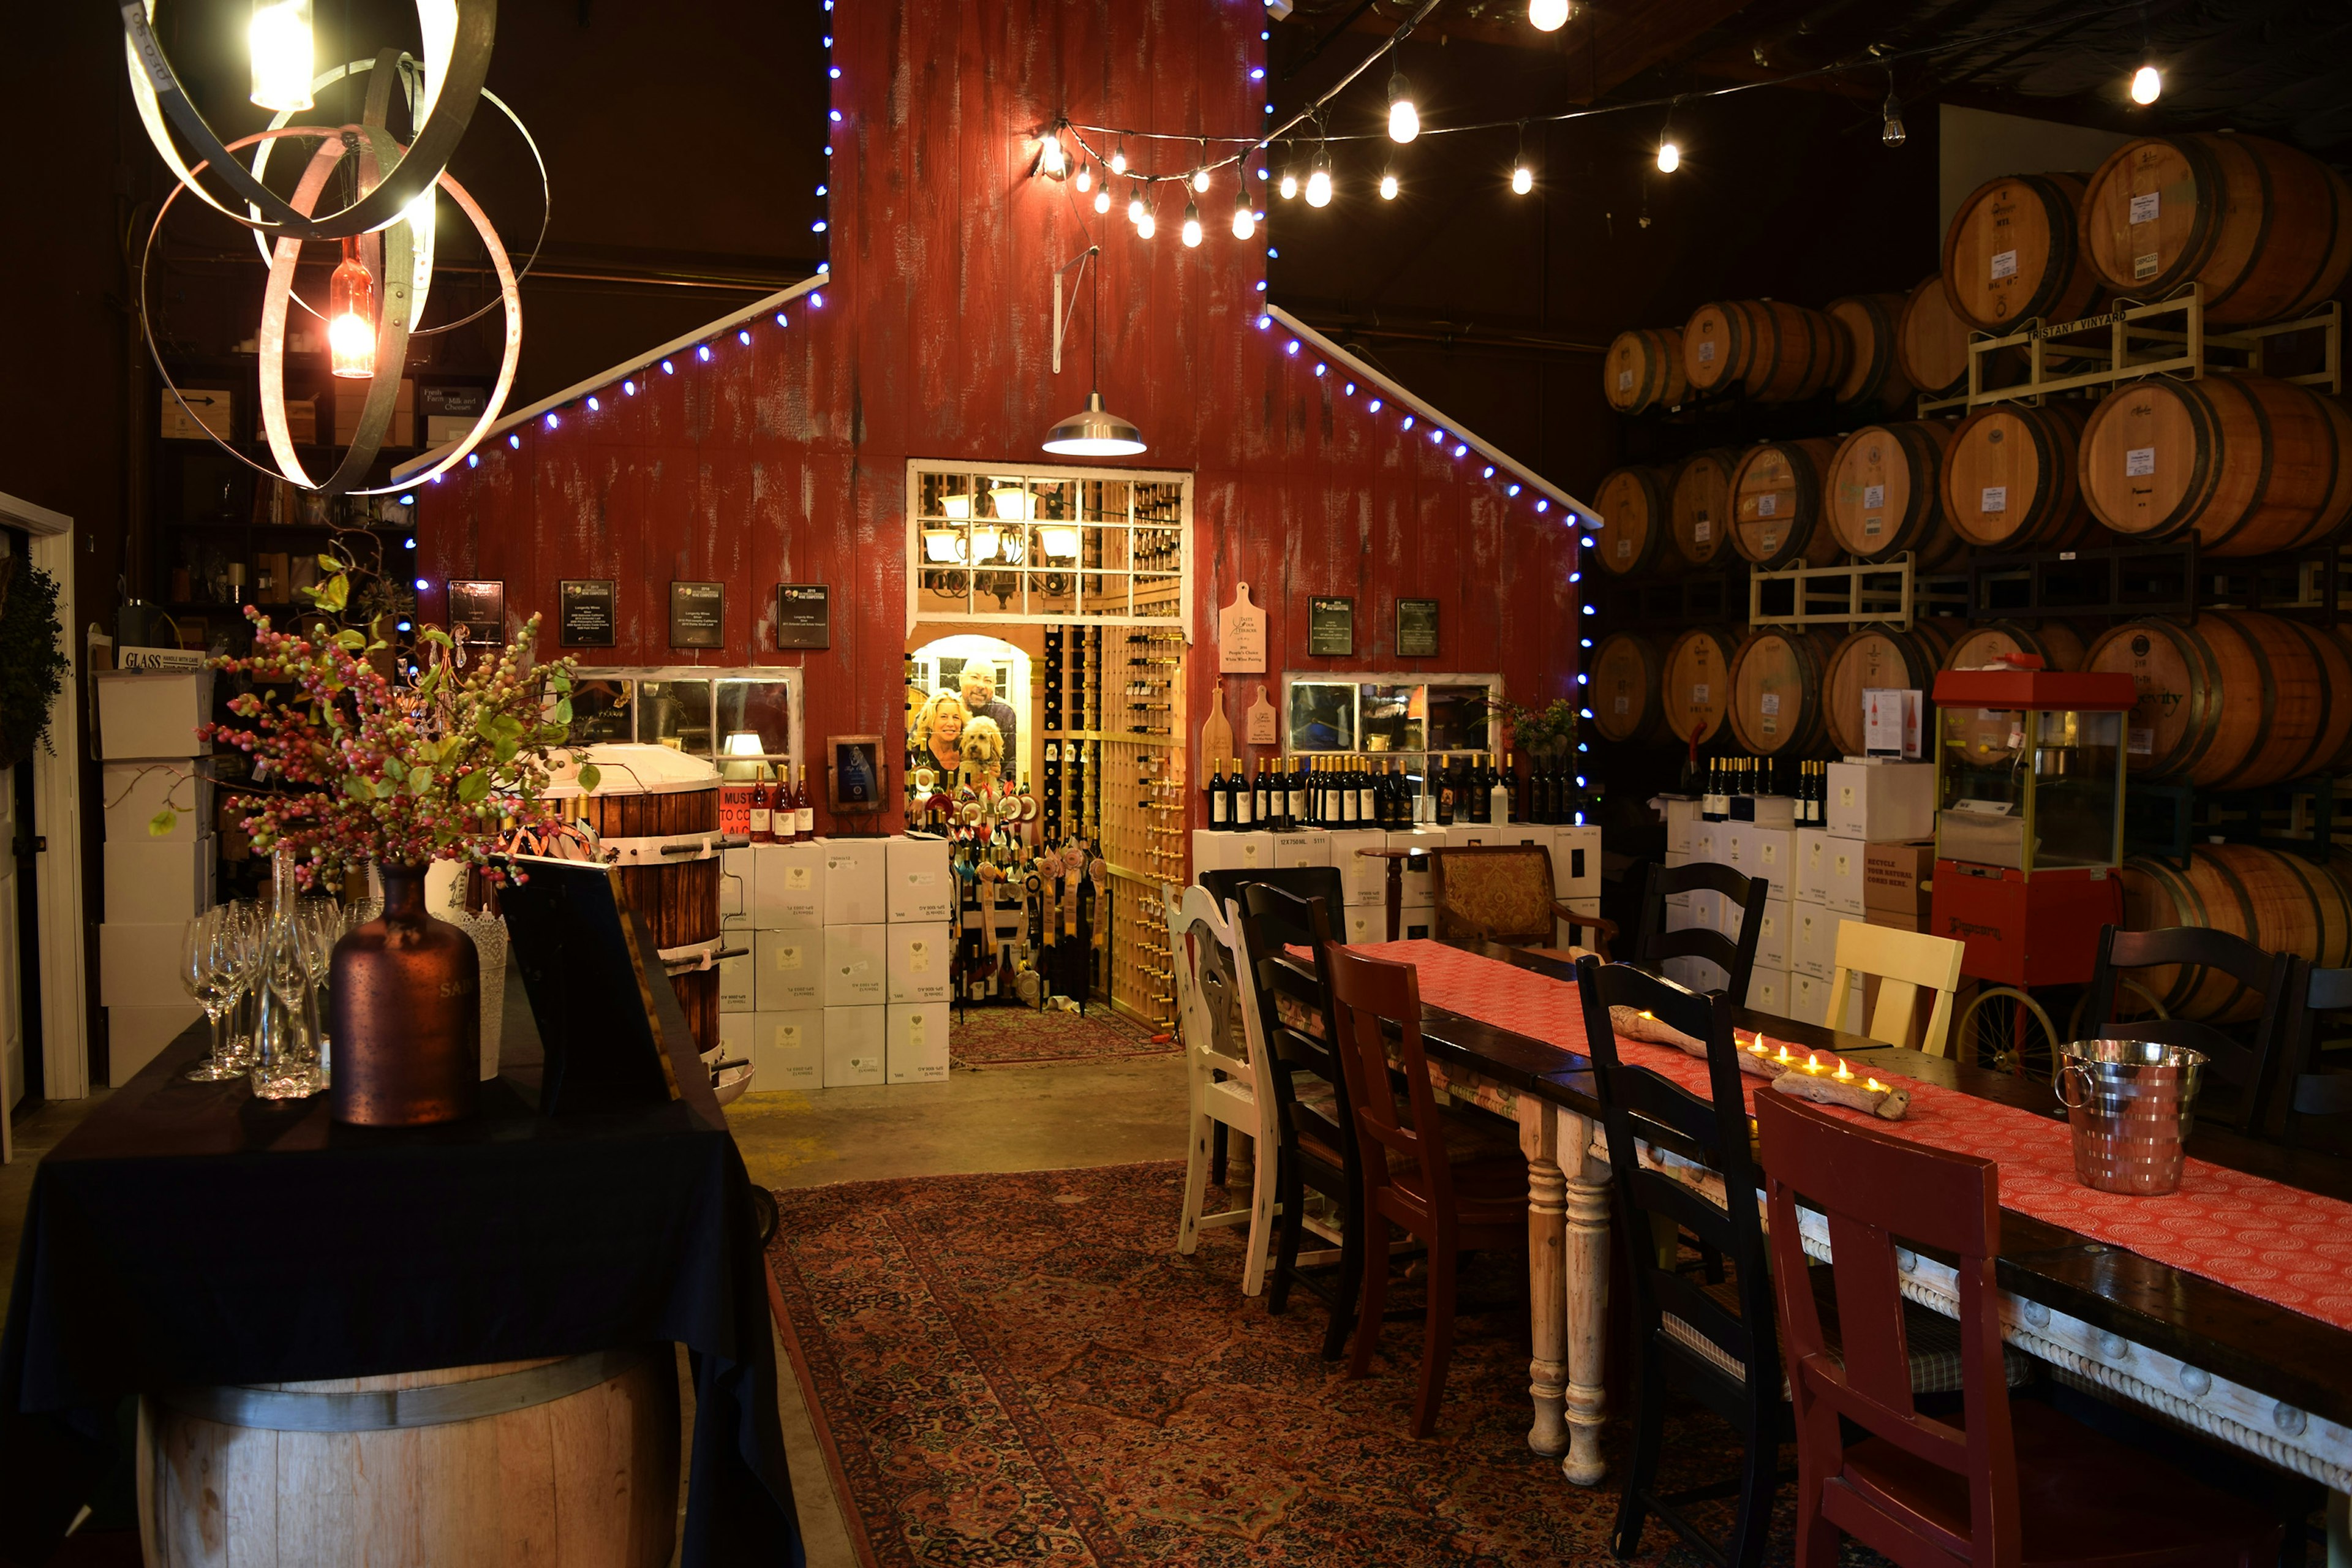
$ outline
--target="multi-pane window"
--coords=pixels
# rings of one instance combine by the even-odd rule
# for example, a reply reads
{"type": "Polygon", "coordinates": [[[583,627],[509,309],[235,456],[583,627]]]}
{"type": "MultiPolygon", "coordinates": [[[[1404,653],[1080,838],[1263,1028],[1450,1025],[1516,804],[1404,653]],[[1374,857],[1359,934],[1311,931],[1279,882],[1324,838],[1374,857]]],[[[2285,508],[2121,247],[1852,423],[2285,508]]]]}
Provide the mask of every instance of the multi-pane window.
{"type": "Polygon", "coordinates": [[[909,618],[1189,624],[1190,477],[1180,473],[1026,466],[1004,468],[916,461],[908,465],[909,618]]]}

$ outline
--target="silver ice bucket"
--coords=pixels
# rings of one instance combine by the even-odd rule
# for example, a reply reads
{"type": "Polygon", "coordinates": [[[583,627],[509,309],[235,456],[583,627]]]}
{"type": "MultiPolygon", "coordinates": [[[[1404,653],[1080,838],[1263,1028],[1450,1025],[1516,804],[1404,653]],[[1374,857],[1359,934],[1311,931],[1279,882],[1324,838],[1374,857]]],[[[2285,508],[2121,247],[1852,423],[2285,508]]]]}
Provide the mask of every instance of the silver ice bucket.
{"type": "Polygon", "coordinates": [[[2178,1188],[2204,1055],[2188,1047],[2133,1040],[2098,1039],[2063,1044],[2053,1086],[2069,1116],[2077,1180],[2095,1190],[2147,1195],[2169,1194],[2178,1188]]]}

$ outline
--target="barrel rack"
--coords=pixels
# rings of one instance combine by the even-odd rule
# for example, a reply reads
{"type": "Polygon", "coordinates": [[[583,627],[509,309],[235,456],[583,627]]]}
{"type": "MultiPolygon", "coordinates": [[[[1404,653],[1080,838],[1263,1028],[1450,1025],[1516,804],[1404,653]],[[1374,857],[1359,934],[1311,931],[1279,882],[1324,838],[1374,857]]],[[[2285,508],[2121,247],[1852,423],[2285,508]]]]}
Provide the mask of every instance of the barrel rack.
{"type": "Polygon", "coordinates": [[[1950,409],[1969,410],[2000,402],[2035,400],[2051,394],[2162,375],[2199,380],[2209,368],[2268,374],[2266,352],[2271,339],[2315,329],[2324,334],[2320,369],[2279,379],[2343,394],[2342,303],[2331,300],[2307,317],[2216,332],[2205,327],[2200,288],[2192,282],[2168,299],[2145,303],[2123,300],[2101,315],[2056,323],[2030,321],[2008,334],[1971,333],[1966,391],[1948,398],[1920,401],[1918,417],[1950,409]],[[1987,385],[1997,355],[2011,350],[2023,351],[2025,377],[2008,385],[1987,385]]]}
{"type": "Polygon", "coordinates": [[[2336,780],[2330,775],[2321,774],[2248,790],[2207,790],[2185,783],[2133,778],[2126,797],[2126,846],[2131,851],[2160,857],[2186,871],[2196,844],[2218,840],[2294,855],[2324,867],[2336,848],[2336,780]],[[2270,816],[2284,813],[2284,833],[2268,831],[2270,816]],[[2197,821],[2200,805],[2207,820],[2197,821]]]}
{"type": "Polygon", "coordinates": [[[1752,627],[1885,623],[1907,631],[1922,615],[1963,613],[1970,599],[1967,573],[1920,574],[1907,552],[1881,560],[1755,573],[1748,579],[1748,623],[1752,627]]]}

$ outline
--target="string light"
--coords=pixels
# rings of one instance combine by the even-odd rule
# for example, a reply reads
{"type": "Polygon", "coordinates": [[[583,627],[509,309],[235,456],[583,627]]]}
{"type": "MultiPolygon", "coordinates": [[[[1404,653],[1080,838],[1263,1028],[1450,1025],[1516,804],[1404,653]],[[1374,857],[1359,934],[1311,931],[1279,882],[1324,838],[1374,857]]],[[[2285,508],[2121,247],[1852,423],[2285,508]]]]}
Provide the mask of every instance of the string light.
{"type": "Polygon", "coordinates": [[[265,0],[253,7],[248,26],[251,80],[250,101],[260,108],[279,112],[299,111],[313,109],[314,48],[311,0],[265,0]]]}
{"type": "Polygon", "coordinates": [[[1124,149],[1123,136],[1115,148],[1108,163],[1113,175],[1124,175],[1128,169],[1128,160],[1124,149]]]}
{"type": "Polygon", "coordinates": [[[1319,143],[1305,189],[1305,199],[1309,205],[1318,208],[1328,206],[1334,193],[1333,180],[1327,148],[1319,143]]]}
{"type": "Polygon", "coordinates": [[[1523,195],[1529,194],[1533,189],[1534,177],[1525,153],[1525,139],[1526,121],[1521,121],[1517,126],[1518,146],[1510,180],[1510,187],[1514,194],[1523,195]]]}
{"type": "Polygon", "coordinates": [[[1250,202],[1247,185],[1245,182],[1237,186],[1232,222],[1232,231],[1236,239],[1248,240],[1254,237],[1256,225],[1255,215],[1250,202]]]}
{"type": "Polygon", "coordinates": [[[1210,186],[1211,175],[1208,162],[1206,141],[1202,139],[1201,142],[1201,162],[1192,176],[1192,189],[1197,193],[1206,194],[1210,186]]]}
{"type": "Polygon", "coordinates": [[[1393,201],[1397,197],[1400,188],[1399,181],[1391,163],[1384,169],[1379,185],[1379,193],[1382,199],[1393,201]]]}
{"type": "Polygon", "coordinates": [[[1148,214],[1143,194],[1146,187],[1139,180],[1133,184],[1130,200],[1128,205],[1128,218],[1131,225],[1140,227],[1145,221],[1148,214]]]}
{"type": "Polygon", "coordinates": [[[1559,30],[1570,19],[1570,0],[1530,0],[1528,14],[1530,23],[1537,30],[1548,32],[1559,30]]]}
{"type": "Polygon", "coordinates": [[[1188,198],[1181,230],[1181,239],[1187,248],[1196,248],[1202,244],[1203,234],[1202,223],[1196,203],[1188,198]]]}
{"type": "Polygon", "coordinates": [[[1412,142],[1420,134],[1420,121],[1416,105],[1412,96],[1410,85],[1400,68],[1393,68],[1388,87],[1388,134],[1391,141],[1401,144],[1412,142]]]}
{"type": "Polygon", "coordinates": [[[1277,189],[1282,199],[1288,200],[1297,196],[1299,183],[1294,168],[1286,167],[1281,176],[1277,189]]]}
{"type": "Polygon", "coordinates": [[[2143,106],[2155,103],[2162,92],[2162,74],[2153,64],[2144,64],[2134,73],[2129,85],[2130,96],[2135,102],[2143,106]]]}
{"type": "Polygon", "coordinates": [[[1093,188],[1094,181],[1090,164],[1085,159],[1079,159],[1072,181],[1076,190],[1082,194],[1089,192],[1093,188]]]}
{"type": "Polygon", "coordinates": [[[1058,180],[1066,178],[1069,173],[1066,156],[1059,137],[1059,128],[1057,124],[1045,133],[1040,146],[1037,171],[1039,174],[1058,180]]]}
{"type": "Polygon", "coordinates": [[[1149,204],[1145,203],[1135,226],[1138,237],[1149,241],[1156,236],[1156,217],[1149,204]]]}
{"type": "Polygon", "coordinates": [[[1678,144],[1671,139],[1662,139],[1658,146],[1656,155],[1656,166],[1661,173],[1671,174],[1678,170],[1681,155],[1678,144]]]}
{"type": "Polygon", "coordinates": [[[1901,117],[1899,101],[1890,81],[1889,93],[1882,110],[1883,118],[1882,142],[1888,147],[1899,147],[1905,143],[1907,133],[1901,117]]]}
{"type": "Polygon", "coordinates": [[[1112,199],[1108,181],[1095,192],[1093,202],[1094,210],[1098,215],[1106,215],[1109,212],[1112,199]]]}

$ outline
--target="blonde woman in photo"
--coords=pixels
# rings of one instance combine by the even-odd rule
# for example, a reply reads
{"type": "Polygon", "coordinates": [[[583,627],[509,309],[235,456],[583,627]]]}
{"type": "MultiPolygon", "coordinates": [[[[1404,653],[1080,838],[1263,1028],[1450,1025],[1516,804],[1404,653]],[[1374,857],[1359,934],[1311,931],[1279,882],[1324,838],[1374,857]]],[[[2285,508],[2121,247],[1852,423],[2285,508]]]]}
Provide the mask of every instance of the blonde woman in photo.
{"type": "Polygon", "coordinates": [[[963,763],[960,742],[970,717],[960,697],[953,691],[939,691],[927,701],[915,720],[915,738],[917,752],[945,776],[952,778],[963,763]]]}

